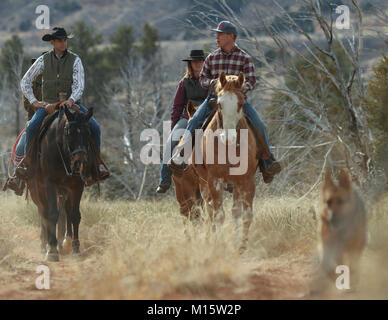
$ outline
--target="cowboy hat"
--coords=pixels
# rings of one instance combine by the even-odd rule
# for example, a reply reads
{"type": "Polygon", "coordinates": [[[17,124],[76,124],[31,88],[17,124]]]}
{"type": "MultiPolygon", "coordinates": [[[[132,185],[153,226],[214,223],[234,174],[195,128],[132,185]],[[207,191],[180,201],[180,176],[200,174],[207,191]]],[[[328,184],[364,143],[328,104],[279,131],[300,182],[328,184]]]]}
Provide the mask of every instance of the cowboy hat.
{"type": "Polygon", "coordinates": [[[53,28],[54,32],[50,34],[45,34],[42,38],[43,41],[49,41],[55,39],[69,39],[73,38],[73,36],[72,34],[68,35],[65,30],[64,28],[59,27],[55,27],[53,28]]]}
{"type": "Polygon", "coordinates": [[[181,60],[183,61],[204,61],[205,59],[205,55],[203,50],[191,50],[190,55],[188,58],[184,59],[181,60]]]}

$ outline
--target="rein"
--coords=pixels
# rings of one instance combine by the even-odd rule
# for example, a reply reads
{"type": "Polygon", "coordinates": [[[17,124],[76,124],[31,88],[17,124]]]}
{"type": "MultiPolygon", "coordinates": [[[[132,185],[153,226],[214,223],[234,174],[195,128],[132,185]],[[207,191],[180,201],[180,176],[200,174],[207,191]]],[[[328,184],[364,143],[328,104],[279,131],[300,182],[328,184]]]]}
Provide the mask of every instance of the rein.
{"type": "MultiPolygon", "coordinates": [[[[68,169],[66,165],[66,163],[63,156],[62,151],[59,145],[58,140],[56,137],[56,143],[58,151],[60,155],[61,159],[63,165],[67,176],[73,176],[73,174],[71,169],[70,167],[70,172],[68,169]]],[[[59,114],[59,120],[57,126],[57,131],[58,133],[60,122],[61,118],[62,120],[63,114],[63,109],[60,109],[59,114]]]]}

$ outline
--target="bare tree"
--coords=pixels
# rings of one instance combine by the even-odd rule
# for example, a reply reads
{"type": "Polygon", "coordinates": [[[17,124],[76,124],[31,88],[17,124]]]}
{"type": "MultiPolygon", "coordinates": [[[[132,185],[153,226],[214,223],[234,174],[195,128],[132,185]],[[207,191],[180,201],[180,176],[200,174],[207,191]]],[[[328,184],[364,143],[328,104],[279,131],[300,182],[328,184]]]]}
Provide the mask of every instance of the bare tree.
{"type": "MultiPolygon", "coordinates": [[[[134,200],[140,200],[143,194],[153,193],[155,186],[149,181],[158,181],[159,167],[155,165],[151,166],[143,163],[140,158],[140,152],[145,143],[140,141],[140,133],[145,129],[156,129],[161,134],[163,121],[169,111],[169,104],[171,103],[172,91],[170,87],[166,85],[166,75],[162,65],[151,63],[141,58],[135,57],[128,59],[117,78],[108,85],[107,90],[109,99],[104,103],[115,116],[112,124],[115,134],[111,134],[105,138],[110,147],[112,157],[110,161],[113,168],[113,178],[120,186],[125,188],[134,200]],[[150,65],[154,66],[151,70],[150,65]]],[[[158,150],[162,150],[163,144],[153,146],[158,150]]]]}

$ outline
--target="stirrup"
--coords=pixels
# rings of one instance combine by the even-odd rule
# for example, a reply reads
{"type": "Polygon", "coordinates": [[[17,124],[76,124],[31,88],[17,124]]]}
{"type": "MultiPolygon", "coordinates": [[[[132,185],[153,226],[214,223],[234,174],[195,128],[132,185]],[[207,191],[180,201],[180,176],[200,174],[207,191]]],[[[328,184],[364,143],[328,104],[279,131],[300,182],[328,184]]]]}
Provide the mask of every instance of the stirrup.
{"type": "Polygon", "coordinates": [[[6,182],[3,187],[3,191],[5,191],[8,189],[10,189],[14,191],[17,196],[22,196],[24,191],[25,185],[25,181],[19,179],[20,181],[18,184],[15,180],[15,178],[8,178],[6,182]]]}
{"type": "Polygon", "coordinates": [[[20,179],[24,180],[28,180],[30,176],[29,174],[28,165],[27,167],[24,163],[24,166],[20,166],[20,164],[15,170],[15,176],[20,179]]]}

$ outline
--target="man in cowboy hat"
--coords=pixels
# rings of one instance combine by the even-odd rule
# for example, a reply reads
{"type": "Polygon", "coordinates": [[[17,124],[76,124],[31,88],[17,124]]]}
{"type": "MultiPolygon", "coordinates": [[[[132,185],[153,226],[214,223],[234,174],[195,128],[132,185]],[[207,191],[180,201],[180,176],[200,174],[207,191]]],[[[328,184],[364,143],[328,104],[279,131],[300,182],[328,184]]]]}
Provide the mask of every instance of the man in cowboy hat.
{"type": "MultiPolygon", "coordinates": [[[[213,87],[217,81],[219,74],[223,71],[228,75],[238,75],[243,72],[246,80],[243,89],[244,94],[254,89],[256,80],[255,75],[255,69],[252,58],[245,52],[238,47],[235,42],[237,37],[237,29],[235,25],[228,21],[223,21],[218,24],[217,29],[211,29],[217,33],[217,43],[219,48],[207,56],[200,74],[200,81],[202,86],[207,89],[213,87]]],[[[262,146],[263,143],[267,147],[264,153],[265,157],[259,161],[265,183],[271,183],[274,176],[281,171],[281,166],[274,158],[271,152],[265,125],[254,108],[248,102],[245,95],[245,111],[248,119],[254,129],[256,137],[262,146]]],[[[202,123],[211,112],[211,108],[208,105],[209,98],[197,109],[189,124],[183,140],[177,149],[169,164],[170,168],[179,171],[184,170],[186,163],[179,164],[185,144],[189,142],[189,138],[202,123]]],[[[189,155],[184,155],[186,162],[189,155]]]]}
{"type": "MultiPolygon", "coordinates": [[[[65,100],[61,103],[61,107],[66,107],[86,113],[87,109],[79,103],[75,104],[82,96],[84,88],[84,69],[80,57],[74,53],[67,49],[67,39],[74,37],[67,34],[64,28],[54,27],[52,33],[46,34],[42,37],[42,41],[49,41],[54,48],[39,57],[28,70],[21,81],[21,88],[24,95],[36,111],[26,129],[26,139],[24,151],[25,158],[32,138],[39,129],[45,117],[49,114],[55,111],[53,103],[60,101],[60,96],[64,96],[65,100]],[[42,73],[42,101],[38,101],[33,93],[32,82],[42,73]]],[[[90,130],[98,146],[98,152],[100,152],[101,132],[98,124],[92,116],[90,123],[90,130]]],[[[19,178],[24,179],[28,176],[28,159],[24,158],[21,164],[16,168],[16,174],[19,178]]],[[[109,177],[109,173],[99,169],[99,176],[93,181],[88,181],[89,185],[109,177]]]]}

